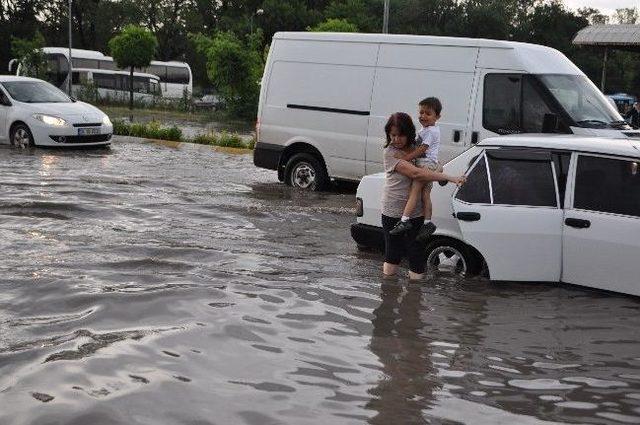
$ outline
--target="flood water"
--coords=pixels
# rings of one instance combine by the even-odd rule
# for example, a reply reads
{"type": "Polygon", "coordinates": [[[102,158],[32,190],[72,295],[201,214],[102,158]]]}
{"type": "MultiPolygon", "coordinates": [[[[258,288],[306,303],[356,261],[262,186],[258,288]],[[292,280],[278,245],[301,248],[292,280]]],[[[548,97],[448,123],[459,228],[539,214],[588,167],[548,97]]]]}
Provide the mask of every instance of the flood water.
{"type": "Polygon", "coordinates": [[[274,172],[254,168],[250,155],[230,155],[203,148],[172,148],[160,145],[116,142],[110,151],[19,150],[0,147],[0,252],[0,424],[79,425],[206,424],[537,424],[560,423],[603,424],[640,423],[640,299],[566,286],[500,283],[433,275],[422,284],[380,278],[381,254],[358,252],[348,233],[353,217],[354,193],[347,191],[319,194],[298,193],[278,183],[274,172]]]}

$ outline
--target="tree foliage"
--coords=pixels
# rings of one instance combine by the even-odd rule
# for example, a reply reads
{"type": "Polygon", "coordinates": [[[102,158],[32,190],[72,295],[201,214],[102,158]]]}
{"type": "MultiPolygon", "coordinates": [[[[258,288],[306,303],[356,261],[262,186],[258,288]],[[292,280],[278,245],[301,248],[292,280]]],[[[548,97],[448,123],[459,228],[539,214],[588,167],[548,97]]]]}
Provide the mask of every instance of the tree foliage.
{"type": "Polygon", "coordinates": [[[148,67],[155,54],[156,49],[158,44],[155,36],[148,30],[142,27],[134,25],[128,25],[123,29],[122,33],[112,38],[109,42],[109,49],[117,66],[124,69],[130,68],[130,108],[133,108],[133,79],[134,68],[143,68],[148,67]]]}
{"type": "Polygon", "coordinates": [[[308,27],[307,30],[314,32],[358,32],[358,27],[354,24],[345,19],[330,18],[325,21],[313,27],[308,27]]]}
{"type": "MultiPolygon", "coordinates": [[[[274,33],[278,31],[303,31],[334,19],[345,19],[362,32],[381,32],[384,0],[83,0],[72,2],[73,38],[74,47],[107,52],[109,40],[122,32],[127,25],[144,26],[154,34],[158,43],[157,56],[158,60],[181,60],[191,64],[195,86],[211,86],[209,56],[201,54],[191,34],[199,34],[214,40],[219,33],[232,33],[239,44],[247,47],[251,33],[260,30],[264,36],[259,47],[249,49],[250,56],[268,46],[274,33]]],[[[639,21],[637,8],[618,9],[611,17],[594,8],[568,9],[562,0],[392,0],[389,25],[391,33],[492,38],[542,44],[558,49],[576,63],[594,82],[599,83],[601,71],[602,51],[574,46],[570,43],[578,30],[589,24],[608,23],[634,23],[639,21]]],[[[0,0],[0,66],[5,67],[12,55],[13,37],[30,40],[40,31],[47,46],[67,46],[68,0],[0,0]]],[[[614,91],[640,92],[636,83],[640,81],[640,56],[632,52],[614,51],[609,57],[607,88],[614,91]]]]}
{"type": "Polygon", "coordinates": [[[20,58],[21,70],[22,75],[43,79],[47,79],[48,66],[46,58],[41,49],[46,46],[44,38],[38,31],[32,39],[23,39],[12,36],[12,55],[16,58],[20,58]]]}
{"type": "Polygon", "coordinates": [[[201,35],[194,36],[194,40],[200,52],[207,57],[207,73],[210,81],[224,100],[231,113],[244,117],[253,117],[256,111],[259,89],[259,82],[262,74],[263,64],[261,55],[256,48],[260,43],[255,39],[260,37],[260,34],[256,35],[244,42],[231,32],[218,32],[212,38],[201,35]]]}

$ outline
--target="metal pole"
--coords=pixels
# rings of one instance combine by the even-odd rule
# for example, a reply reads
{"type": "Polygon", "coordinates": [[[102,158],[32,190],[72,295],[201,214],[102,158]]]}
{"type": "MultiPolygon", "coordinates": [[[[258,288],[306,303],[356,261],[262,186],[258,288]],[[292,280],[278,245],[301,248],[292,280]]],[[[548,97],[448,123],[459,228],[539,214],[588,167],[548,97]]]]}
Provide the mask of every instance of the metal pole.
{"type": "Polygon", "coordinates": [[[603,94],[605,90],[606,73],[606,70],[608,54],[608,48],[605,48],[604,52],[602,69],[601,84],[601,90],[603,94]]]}
{"type": "Polygon", "coordinates": [[[68,40],[69,44],[68,49],[69,62],[68,85],[68,93],[70,97],[72,94],[72,67],[73,69],[72,62],[72,0],[68,0],[68,40]]]}
{"type": "Polygon", "coordinates": [[[385,0],[384,3],[383,25],[382,33],[386,34],[387,33],[388,33],[389,16],[390,0],[385,0]]]}

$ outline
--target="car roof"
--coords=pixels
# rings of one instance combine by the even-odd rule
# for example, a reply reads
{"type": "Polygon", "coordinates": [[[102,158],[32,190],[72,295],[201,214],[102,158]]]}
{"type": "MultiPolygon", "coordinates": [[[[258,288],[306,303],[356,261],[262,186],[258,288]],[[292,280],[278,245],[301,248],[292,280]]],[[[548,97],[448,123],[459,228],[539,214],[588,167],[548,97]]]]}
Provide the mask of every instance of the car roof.
{"type": "Polygon", "coordinates": [[[28,77],[11,75],[0,75],[0,82],[21,81],[41,81],[43,80],[28,77]]]}
{"type": "Polygon", "coordinates": [[[513,135],[487,138],[478,143],[478,146],[493,146],[516,147],[537,148],[563,150],[607,154],[612,155],[636,157],[640,157],[640,139],[601,137],[590,137],[569,135],[536,134],[534,135],[513,135]]]}

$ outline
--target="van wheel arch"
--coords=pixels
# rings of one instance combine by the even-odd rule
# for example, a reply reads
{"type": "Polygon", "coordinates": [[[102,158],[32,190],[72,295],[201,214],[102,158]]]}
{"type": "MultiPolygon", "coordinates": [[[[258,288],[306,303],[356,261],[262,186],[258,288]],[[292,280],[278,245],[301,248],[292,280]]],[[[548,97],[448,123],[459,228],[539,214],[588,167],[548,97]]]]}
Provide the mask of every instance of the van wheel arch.
{"type": "MultiPolygon", "coordinates": [[[[481,275],[488,277],[488,268],[485,260],[479,251],[473,247],[455,238],[447,236],[437,236],[430,239],[427,243],[425,253],[428,262],[432,252],[439,248],[445,247],[449,247],[458,252],[462,257],[467,266],[467,277],[481,275]]],[[[427,267],[429,267],[430,263],[427,263],[427,267]]]]}
{"type": "Polygon", "coordinates": [[[288,166],[291,159],[295,156],[301,156],[298,154],[305,154],[310,156],[317,161],[319,169],[318,174],[320,179],[318,189],[316,190],[320,190],[329,183],[328,171],[325,160],[319,150],[310,144],[303,142],[297,142],[288,146],[281,155],[278,167],[278,177],[280,181],[284,181],[288,184],[287,180],[289,176],[287,174],[289,171],[288,166]]]}

